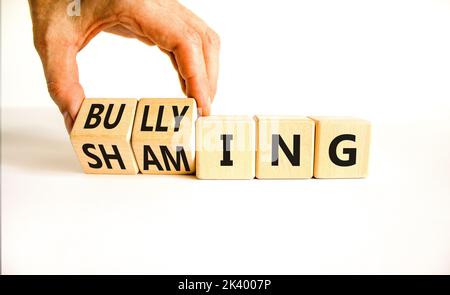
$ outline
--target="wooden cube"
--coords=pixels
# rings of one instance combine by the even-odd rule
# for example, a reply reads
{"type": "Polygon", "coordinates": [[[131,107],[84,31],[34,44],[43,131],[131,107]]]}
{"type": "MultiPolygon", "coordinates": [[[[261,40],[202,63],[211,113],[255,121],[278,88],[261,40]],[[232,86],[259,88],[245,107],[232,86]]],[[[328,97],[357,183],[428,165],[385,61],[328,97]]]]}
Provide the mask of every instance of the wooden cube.
{"type": "Polygon", "coordinates": [[[85,173],[104,174],[134,174],[138,173],[138,169],[131,146],[130,141],[135,114],[137,101],[136,99],[84,99],[70,135],[72,144],[79,159],[82,167],[85,173]]]}
{"type": "Polygon", "coordinates": [[[315,121],[316,125],[315,153],[314,170],[314,177],[319,178],[360,178],[367,177],[368,171],[369,152],[371,132],[371,127],[369,122],[361,119],[344,117],[310,117],[315,121]]]}
{"type": "Polygon", "coordinates": [[[253,179],[255,175],[255,123],[253,119],[249,117],[239,116],[212,116],[208,117],[200,117],[196,123],[196,161],[197,177],[200,179],[253,179]]]}
{"type": "Polygon", "coordinates": [[[138,103],[132,137],[132,145],[134,152],[140,171],[145,174],[190,174],[195,172],[195,133],[194,124],[197,114],[195,99],[189,98],[165,98],[161,99],[151,98],[149,99],[140,99],[138,103]]]}
{"type": "Polygon", "coordinates": [[[256,116],[256,177],[259,179],[289,179],[312,178],[313,172],[314,140],[314,121],[306,117],[288,116],[256,116]]]}

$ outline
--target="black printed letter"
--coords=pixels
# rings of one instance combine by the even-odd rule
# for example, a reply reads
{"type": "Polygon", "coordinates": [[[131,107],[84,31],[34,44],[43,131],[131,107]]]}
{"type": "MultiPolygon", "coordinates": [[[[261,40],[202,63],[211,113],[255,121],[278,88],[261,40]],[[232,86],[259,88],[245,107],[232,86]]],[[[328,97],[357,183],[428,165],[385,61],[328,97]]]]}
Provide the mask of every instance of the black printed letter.
{"type": "Polygon", "coordinates": [[[149,170],[149,166],[152,165],[156,165],[157,169],[162,172],[163,168],[158,160],[158,159],[149,145],[144,145],[144,150],[143,148],[144,155],[143,162],[144,170],[149,170]],[[149,160],[149,156],[151,157],[149,160]]]}
{"type": "Polygon", "coordinates": [[[337,147],[340,142],[347,140],[355,142],[356,140],[356,136],[352,134],[344,134],[336,137],[331,143],[329,147],[329,156],[331,161],[335,164],[339,166],[346,167],[351,166],[356,164],[356,152],[357,154],[356,148],[345,148],[343,149],[343,153],[349,155],[348,160],[343,160],[338,158],[337,153],[337,147]]]}
{"type": "Polygon", "coordinates": [[[160,131],[165,132],[169,129],[168,128],[167,126],[161,126],[162,122],[163,115],[164,111],[164,106],[160,106],[158,111],[158,115],[157,120],[155,131],[160,131]]]}
{"type": "Polygon", "coordinates": [[[220,165],[223,166],[233,166],[233,161],[231,160],[230,143],[233,138],[233,135],[231,134],[222,134],[220,137],[223,142],[223,160],[221,160],[220,165]]]}
{"type": "Polygon", "coordinates": [[[181,121],[188,110],[189,108],[189,106],[185,106],[182,111],[180,115],[178,113],[178,106],[172,106],[173,111],[175,120],[175,123],[174,132],[178,132],[179,130],[180,125],[181,121]]]}
{"type": "Polygon", "coordinates": [[[90,163],[88,162],[89,167],[95,169],[99,169],[102,167],[102,163],[101,159],[94,154],[89,151],[89,149],[94,149],[95,151],[95,146],[92,144],[83,144],[82,149],[85,155],[91,158],[96,161],[95,164],[90,163]]]}
{"type": "Polygon", "coordinates": [[[175,160],[167,147],[168,146],[160,146],[161,154],[162,154],[166,169],[166,171],[170,171],[171,169],[169,161],[170,160],[176,171],[180,171],[181,169],[181,157],[186,171],[190,171],[190,169],[184,148],[181,146],[177,146],[176,149],[176,162],[175,160]]]}
{"type": "Polygon", "coordinates": [[[144,108],[143,116],[141,124],[141,131],[153,131],[153,127],[151,126],[147,126],[146,123],[148,119],[148,116],[150,107],[149,105],[145,105],[144,108]]]}
{"type": "Polygon", "coordinates": [[[293,153],[291,153],[288,147],[282,137],[278,134],[272,134],[272,166],[278,166],[279,152],[278,146],[280,147],[288,159],[290,163],[294,166],[300,166],[300,134],[293,134],[293,153]]]}
{"type": "Polygon", "coordinates": [[[106,167],[107,165],[108,169],[112,169],[112,166],[110,160],[117,160],[122,170],[125,170],[126,168],[122,159],[119,151],[117,145],[112,145],[112,148],[114,152],[113,154],[107,154],[107,153],[103,145],[101,144],[99,144],[99,148],[105,161],[106,167]]]}
{"type": "Polygon", "coordinates": [[[110,117],[112,113],[112,110],[114,106],[114,104],[110,104],[108,107],[108,109],[105,118],[104,127],[107,129],[111,129],[115,128],[119,124],[121,119],[126,105],[125,104],[121,104],[118,114],[114,122],[115,123],[110,124],[109,121],[110,117]]]}
{"type": "Polygon", "coordinates": [[[97,127],[98,127],[101,122],[101,118],[100,115],[104,110],[104,105],[100,104],[92,104],[88,113],[84,127],[86,129],[93,129],[97,127]],[[95,123],[91,123],[92,119],[96,120],[93,122],[95,123]],[[97,110],[98,110],[98,112],[94,112],[97,110]]]}

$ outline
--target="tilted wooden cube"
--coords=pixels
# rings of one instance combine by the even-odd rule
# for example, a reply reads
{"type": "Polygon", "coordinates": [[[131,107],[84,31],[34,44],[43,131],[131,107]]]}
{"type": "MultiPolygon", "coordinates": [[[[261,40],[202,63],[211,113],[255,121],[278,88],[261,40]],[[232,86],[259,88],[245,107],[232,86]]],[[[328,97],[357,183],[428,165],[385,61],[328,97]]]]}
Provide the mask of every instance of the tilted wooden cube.
{"type": "Polygon", "coordinates": [[[208,117],[200,117],[196,123],[196,161],[197,177],[200,179],[253,179],[255,175],[255,123],[253,119],[249,117],[239,116],[212,116],[208,117]]]}
{"type": "Polygon", "coordinates": [[[153,98],[148,99],[139,99],[132,136],[132,145],[134,152],[140,171],[145,174],[192,174],[195,170],[195,120],[197,116],[197,112],[195,100],[191,98],[165,98],[161,99],[153,98]]]}
{"type": "Polygon", "coordinates": [[[291,179],[312,178],[313,172],[314,140],[314,121],[306,117],[288,116],[256,116],[256,177],[259,179],[291,179]]]}
{"type": "Polygon", "coordinates": [[[85,173],[106,174],[134,174],[138,173],[138,169],[131,146],[130,141],[135,114],[137,101],[136,99],[85,99],[82,104],[70,135],[72,144],[79,159],[82,167],[85,173]]]}
{"type": "Polygon", "coordinates": [[[361,119],[342,117],[310,117],[316,122],[316,129],[314,171],[314,177],[319,178],[360,178],[367,177],[368,172],[369,154],[371,131],[370,122],[361,119]]]}

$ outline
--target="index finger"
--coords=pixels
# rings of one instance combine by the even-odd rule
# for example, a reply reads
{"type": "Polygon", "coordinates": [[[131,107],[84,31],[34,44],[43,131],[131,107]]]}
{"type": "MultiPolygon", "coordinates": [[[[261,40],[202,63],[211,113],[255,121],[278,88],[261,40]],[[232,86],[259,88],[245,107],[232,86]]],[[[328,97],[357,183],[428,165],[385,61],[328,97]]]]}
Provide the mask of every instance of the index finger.
{"type": "Polygon", "coordinates": [[[199,114],[205,116],[210,115],[210,104],[211,106],[208,76],[205,64],[202,46],[202,39],[199,33],[180,18],[174,17],[174,15],[167,15],[164,13],[153,13],[152,9],[136,11],[135,17],[144,35],[161,48],[174,54],[179,73],[185,82],[186,88],[186,95],[195,99],[197,103],[199,114]]]}
{"type": "Polygon", "coordinates": [[[203,55],[202,42],[200,35],[195,32],[190,35],[177,46],[173,52],[178,66],[179,72],[185,82],[186,88],[186,94],[196,99],[200,115],[207,116],[210,114],[210,106],[211,102],[209,84],[206,67],[203,55]]]}

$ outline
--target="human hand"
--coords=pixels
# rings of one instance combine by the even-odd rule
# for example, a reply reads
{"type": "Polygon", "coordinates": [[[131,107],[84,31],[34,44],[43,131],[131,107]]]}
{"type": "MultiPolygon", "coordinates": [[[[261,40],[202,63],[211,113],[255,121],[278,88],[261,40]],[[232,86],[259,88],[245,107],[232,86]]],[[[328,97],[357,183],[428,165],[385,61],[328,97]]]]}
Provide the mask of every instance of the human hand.
{"type": "Polygon", "coordinates": [[[85,1],[81,2],[80,16],[71,16],[68,12],[68,2],[59,0],[29,0],[33,26],[34,43],[42,62],[50,95],[59,108],[63,115],[66,127],[69,132],[72,128],[73,124],[85,95],[79,79],[76,55],[94,37],[101,31],[105,31],[127,37],[135,38],[149,45],[155,45],[169,56],[178,74],[181,86],[185,94],[196,99],[200,115],[210,115],[210,106],[216,93],[219,63],[220,41],[218,35],[194,14],[175,0],[107,0],[85,1]]]}

